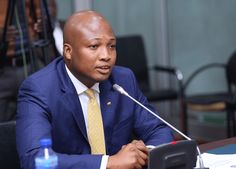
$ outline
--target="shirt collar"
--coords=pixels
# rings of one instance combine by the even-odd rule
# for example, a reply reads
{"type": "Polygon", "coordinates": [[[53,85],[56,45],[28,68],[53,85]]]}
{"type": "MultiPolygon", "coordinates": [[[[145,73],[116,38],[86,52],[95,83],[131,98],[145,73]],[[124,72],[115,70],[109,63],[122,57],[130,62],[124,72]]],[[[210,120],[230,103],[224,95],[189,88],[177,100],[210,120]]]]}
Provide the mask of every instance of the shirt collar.
{"type": "MultiPolygon", "coordinates": [[[[85,92],[88,88],[87,86],[86,86],[73,75],[66,65],[65,66],[66,70],[68,75],[72,82],[75,87],[77,94],[79,95],[85,92]]],[[[99,87],[99,83],[95,83],[91,88],[92,89],[98,93],[100,93],[99,87]]]]}

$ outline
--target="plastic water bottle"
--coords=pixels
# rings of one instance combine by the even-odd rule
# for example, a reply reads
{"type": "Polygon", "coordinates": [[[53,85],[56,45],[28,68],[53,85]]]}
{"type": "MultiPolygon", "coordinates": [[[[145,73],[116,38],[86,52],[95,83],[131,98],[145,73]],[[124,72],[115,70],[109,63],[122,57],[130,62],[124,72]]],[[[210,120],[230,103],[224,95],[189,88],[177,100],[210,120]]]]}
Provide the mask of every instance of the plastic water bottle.
{"type": "Polygon", "coordinates": [[[58,158],[56,154],[51,148],[52,143],[51,139],[41,139],[40,142],[40,149],[35,158],[35,169],[58,169],[58,158]]]}

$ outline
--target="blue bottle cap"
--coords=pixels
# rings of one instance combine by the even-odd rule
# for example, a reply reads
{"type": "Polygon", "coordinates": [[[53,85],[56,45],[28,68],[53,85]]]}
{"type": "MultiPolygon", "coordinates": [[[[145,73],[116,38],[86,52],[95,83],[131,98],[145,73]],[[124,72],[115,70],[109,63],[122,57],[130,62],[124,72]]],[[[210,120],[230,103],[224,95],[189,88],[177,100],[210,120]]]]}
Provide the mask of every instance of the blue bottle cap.
{"type": "Polygon", "coordinates": [[[52,140],[49,138],[43,138],[45,139],[41,139],[40,142],[40,146],[43,147],[51,146],[52,144],[52,140]]]}

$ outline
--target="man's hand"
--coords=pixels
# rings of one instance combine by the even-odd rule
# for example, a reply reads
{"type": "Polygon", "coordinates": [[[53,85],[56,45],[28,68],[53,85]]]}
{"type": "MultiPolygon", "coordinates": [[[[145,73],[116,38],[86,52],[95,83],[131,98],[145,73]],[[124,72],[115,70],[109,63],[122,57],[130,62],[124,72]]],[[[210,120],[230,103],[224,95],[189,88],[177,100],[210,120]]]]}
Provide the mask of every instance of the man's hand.
{"type": "Polygon", "coordinates": [[[130,143],[126,145],[124,145],[120,151],[116,154],[112,156],[110,156],[108,160],[107,169],[141,169],[142,167],[142,166],[146,165],[148,157],[148,150],[143,142],[144,141],[142,141],[135,140],[130,143]]]}

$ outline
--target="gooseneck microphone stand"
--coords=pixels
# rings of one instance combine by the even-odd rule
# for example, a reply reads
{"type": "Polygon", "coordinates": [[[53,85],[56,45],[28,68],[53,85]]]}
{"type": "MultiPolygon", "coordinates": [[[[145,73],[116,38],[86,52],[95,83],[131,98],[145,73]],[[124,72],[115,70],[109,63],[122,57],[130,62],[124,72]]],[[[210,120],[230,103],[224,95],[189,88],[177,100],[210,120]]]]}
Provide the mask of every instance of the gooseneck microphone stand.
{"type": "MultiPolygon", "coordinates": [[[[191,138],[187,136],[172,125],[156,114],[148,108],[135,99],[131,96],[120,86],[116,84],[114,84],[113,87],[113,89],[117,91],[121,94],[126,96],[132,100],[146,110],[154,116],[160,120],[171,128],[182,136],[186,139],[188,140],[192,140],[191,138]]],[[[210,169],[206,167],[204,167],[203,159],[202,161],[201,153],[198,146],[196,146],[198,154],[199,160],[199,168],[194,168],[197,169],[210,169]]]]}

